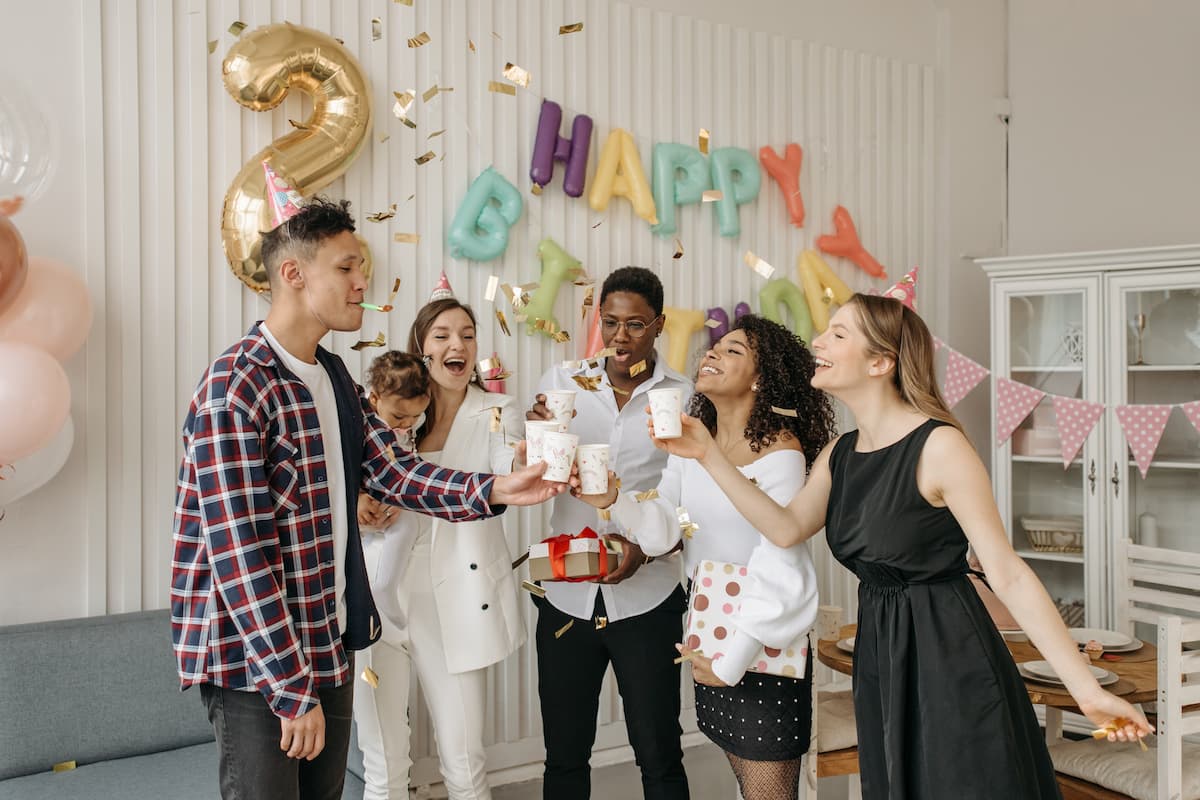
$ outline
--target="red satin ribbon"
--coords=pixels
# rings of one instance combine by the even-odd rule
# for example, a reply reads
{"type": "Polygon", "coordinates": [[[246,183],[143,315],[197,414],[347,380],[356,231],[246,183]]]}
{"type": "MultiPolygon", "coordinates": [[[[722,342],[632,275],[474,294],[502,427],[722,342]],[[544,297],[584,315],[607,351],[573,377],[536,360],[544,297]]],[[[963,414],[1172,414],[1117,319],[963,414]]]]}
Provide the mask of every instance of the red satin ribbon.
{"type": "Polygon", "coordinates": [[[585,527],[582,532],[577,535],[562,534],[543,540],[548,546],[552,571],[555,580],[569,582],[586,582],[607,576],[607,550],[602,541],[599,552],[599,566],[598,575],[593,576],[567,577],[565,573],[565,558],[568,553],[571,541],[577,539],[599,539],[598,535],[589,527],[585,527]]]}

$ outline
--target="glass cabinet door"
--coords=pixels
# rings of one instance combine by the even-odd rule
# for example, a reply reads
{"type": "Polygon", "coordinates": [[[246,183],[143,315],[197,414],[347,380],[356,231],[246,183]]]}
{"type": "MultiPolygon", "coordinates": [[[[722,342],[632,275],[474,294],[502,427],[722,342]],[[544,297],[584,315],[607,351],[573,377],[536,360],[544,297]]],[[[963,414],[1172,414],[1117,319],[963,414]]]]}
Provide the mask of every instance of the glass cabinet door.
{"type": "Polygon", "coordinates": [[[1015,550],[1033,567],[1070,626],[1089,625],[1103,617],[1102,583],[1105,543],[1102,509],[1098,490],[1100,426],[1094,429],[1073,459],[1064,467],[1053,396],[1098,400],[1101,384],[1098,367],[1101,347],[1098,316],[1099,280],[1091,275],[1078,278],[997,282],[994,313],[1004,320],[994,351],[993,378],[1004,377],[1047,394],[1007,441],[997,446],[995,482],[998,502],[1015,550]]]}

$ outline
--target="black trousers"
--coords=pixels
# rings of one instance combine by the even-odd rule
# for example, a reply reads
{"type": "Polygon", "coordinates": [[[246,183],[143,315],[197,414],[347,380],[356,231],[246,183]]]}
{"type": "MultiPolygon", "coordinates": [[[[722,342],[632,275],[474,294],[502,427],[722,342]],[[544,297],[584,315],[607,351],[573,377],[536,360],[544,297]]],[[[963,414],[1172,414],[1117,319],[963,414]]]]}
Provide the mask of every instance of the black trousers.
{"type": "Polygon", "coordinates": [[[325,747],[313,761],[290,759],[280,747],[281,724],[260,693],[229,690],[207,684],[201,684],[201,695],[215,732],[219,755],[220,788],[222,800],[340,800],[344,784],[351,727],[354,679],[338,687],[319,690],[320,703],[325,719],[325,747]]]}
{"type": "Polygon", "coordinates": [[[647,800],[685,800],[690,796],[682,760],[680,713],[680,666],[672,662],[678,654],[673,645],[681,640],[686,597],[681,586],[657,607],[643,614],[597,627],[596,619],[605,617],[602,593],[597,594],[595,619],[586,621],[565,614],[543,599],[534,598],[538,609],[536,639],[539,673],[539,693],[546,753],[543,800],[587,800],[590,796],[590,757],[595,738],[600,694],[607,666],[612,664],[623,706],[629,740],[641,773],[644,796],[647,800]],[[573,620],[573,624],[557,639],[554,634],[573,620]]]}

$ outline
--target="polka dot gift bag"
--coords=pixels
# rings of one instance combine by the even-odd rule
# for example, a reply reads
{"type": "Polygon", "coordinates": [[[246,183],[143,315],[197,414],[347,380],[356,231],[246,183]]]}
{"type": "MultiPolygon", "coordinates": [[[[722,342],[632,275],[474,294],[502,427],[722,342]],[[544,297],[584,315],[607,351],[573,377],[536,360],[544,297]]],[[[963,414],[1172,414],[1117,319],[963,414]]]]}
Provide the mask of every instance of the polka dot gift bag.
{"type": "MultiPolygon", "coordinates": [[[[735,564],[712,561],[702,561],[696,566],[691,589],[691,599],[685,627],[685,643],[688,648],[698,651],[715,661],[724,656],[723,648],[733,637],[743,584],[747,575],[747,567],[735,564]]],[[[799,679],[804,677],[808,650],[807,635],[803,634],[784,649],[763,647],[749,665],[749,671],[799,679]]]]}

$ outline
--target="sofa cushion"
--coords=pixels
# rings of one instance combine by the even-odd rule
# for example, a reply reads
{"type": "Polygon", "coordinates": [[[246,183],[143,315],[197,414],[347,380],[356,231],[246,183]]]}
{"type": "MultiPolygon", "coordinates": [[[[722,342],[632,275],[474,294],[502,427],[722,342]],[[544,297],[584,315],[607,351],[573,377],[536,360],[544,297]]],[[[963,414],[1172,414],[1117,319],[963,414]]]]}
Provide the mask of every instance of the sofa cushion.
{"type": "MultiPolygon", "coordinates": [[[[219,800],[217,752],[214,742],[154,754],[102,762],[59,773],[48,772],[0,781],[0,800],[160,800],[165,797],[174,800],[219,800]]],[[[363,783],[347,773],[342,800],[362,800],[363,783]]]]}
{"type": "Polygon", "coordinates": [[[180,692],[172,649],[168,611],[163,610],[43,623],[0,627],[0,779],[46,772],[56,763],[72,760],[81,765],[174,749],[213,740],[213,733],[197,691],[180,692]]]}
{"type": "MultiPolygon", "coordinates": [[[[1062,742],[1049,748],[1056,771],[1106,788],[1139,800],[1157,800],[1157,743],[1155,737],[1147,737],[1146,741],[1150,748],[1146,753],[1134,744],[1092,740],[1062,742]]],[[[1186,741],[1182,745],[1183,780],[1181,800],[1200,800],[1200,746],[1186,741]]]]}
{"type": "Polygon", "coordinates": [[[857,734],[852,695],[850,691],[820,691],[818,695],[817,724],[818,743],[817,747],[819,754],[857,746],[857,734]]]}

